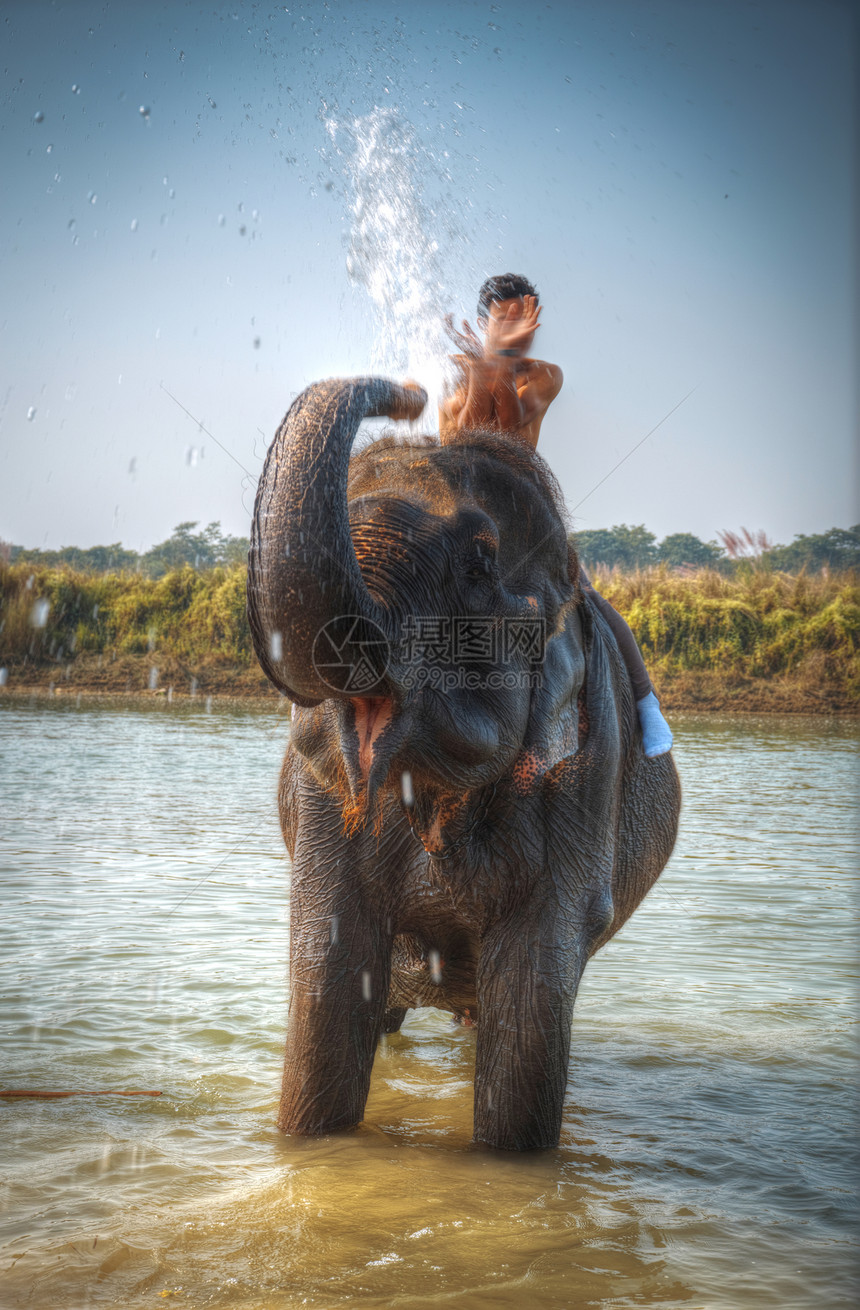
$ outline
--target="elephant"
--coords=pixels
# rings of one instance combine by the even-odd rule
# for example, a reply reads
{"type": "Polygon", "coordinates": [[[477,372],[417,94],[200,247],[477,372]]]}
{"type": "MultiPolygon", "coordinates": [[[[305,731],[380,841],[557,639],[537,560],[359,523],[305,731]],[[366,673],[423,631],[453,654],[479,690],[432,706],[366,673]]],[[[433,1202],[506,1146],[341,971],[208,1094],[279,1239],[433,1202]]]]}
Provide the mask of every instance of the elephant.
{"type": "Polygon", "coordinates": [[[628,678],[609,626],[580,589],[560,489],[545,461],[513,435],[475,431],[443,446],[437,437],[384,434],[351,454],[358,427],[368,416],[415,420],[427,399],[420,387],[369,377],[312,384],[294,400],[268,452],[255,500],[246,599],[255,652],[267,677],[292,703],[290,736],[277,791],[281,825],[292,863],[287,1041],[278,1125],[287,1134],[318,1135],[358,1125],[363,1115],[380,1034],[397,1031],[409,1007],[435,1006],[476,1027],[474,1141],[507,1150],[544,1149],[558,1144],[567,1079],[574,1001],[586,961],[618,931],[657,879],[674,847],[680,806],[680,783],[670,755],[645,759],[628,678]]]}

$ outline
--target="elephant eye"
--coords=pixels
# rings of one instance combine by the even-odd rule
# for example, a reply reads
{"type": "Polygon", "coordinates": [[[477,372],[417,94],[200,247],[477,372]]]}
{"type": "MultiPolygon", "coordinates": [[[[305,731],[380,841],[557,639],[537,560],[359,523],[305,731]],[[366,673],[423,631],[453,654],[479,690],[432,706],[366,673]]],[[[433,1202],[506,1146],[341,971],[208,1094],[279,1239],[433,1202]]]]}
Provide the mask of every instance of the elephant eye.
{"type": "Polygon", "coordinates": [[[466,569],[466,576],[469,580],[476,581],[480,581],[489,577],[493,571],[493,565],[491,561],[485,557],[481,556],[470,561],[466,569]]]}

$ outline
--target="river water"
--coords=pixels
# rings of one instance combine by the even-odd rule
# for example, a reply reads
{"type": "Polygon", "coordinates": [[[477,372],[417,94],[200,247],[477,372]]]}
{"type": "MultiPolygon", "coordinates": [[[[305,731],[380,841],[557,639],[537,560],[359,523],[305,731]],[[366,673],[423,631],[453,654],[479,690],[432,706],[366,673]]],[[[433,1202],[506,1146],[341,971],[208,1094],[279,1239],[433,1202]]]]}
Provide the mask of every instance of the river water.
{"type": "Polygon", "coordinates": [[[589,1307],[818,1308],[853,1305],[856,1109],[852,1094],[856,937],[853,893],[857,725],[827,721],[675,716],[676,756],[686,793],[681,836],[662,880],[624,930],[588,967],[577,1004],[562,1142],[557,1151],[509,1157],[469,1145],[474,1036],[437,1011],[414,1012],[378,1054],[365,1124],[353,1133],[313,1141],[284,1138],[274,1129],[286,999],[288,881],[273,797],[288,722],[284,713],[157,704],[143,706],[7,700],[0,705],[2,765],[1,1088],[161,1090],[161,1097],[0,1100],[3,1188],[0,1215],[0,1304],[12,1307],[152,1306],[307,1307],[589,1307]]]}

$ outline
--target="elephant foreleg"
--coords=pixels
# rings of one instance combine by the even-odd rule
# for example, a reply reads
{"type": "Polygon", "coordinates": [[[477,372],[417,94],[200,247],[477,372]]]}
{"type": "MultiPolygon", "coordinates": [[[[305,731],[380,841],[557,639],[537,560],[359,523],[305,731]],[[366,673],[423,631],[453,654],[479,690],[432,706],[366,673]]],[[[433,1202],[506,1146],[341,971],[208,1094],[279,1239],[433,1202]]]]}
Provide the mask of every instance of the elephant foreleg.
{"type": "Polygon", "coordinates": [[[282,1092],[277,1123],[283,1132],[314,1136],[357,1124],[363,1116],[376,1046],[382,1027],[390,973],[390,941],[383,937],[354,898],[349,902],[333,900],[328,913],[315,903],[313,919],[297,904],[294,892],[294,941],[301,937],[302,947],[291,963],[291,991],[282,1092]]]}
{"type": "Polygon", "coordinates": [[[541,1149],[558,1144],[567,1076],[572,1016],[578,976],[577,953],[557,940],[558,915],[547,912],[525,923],[519,916],[491,930],[483,941],[477,988],[479,1015],[475,1081],[474,1138],[491,1146],[511,1150],[541,1149]]]}

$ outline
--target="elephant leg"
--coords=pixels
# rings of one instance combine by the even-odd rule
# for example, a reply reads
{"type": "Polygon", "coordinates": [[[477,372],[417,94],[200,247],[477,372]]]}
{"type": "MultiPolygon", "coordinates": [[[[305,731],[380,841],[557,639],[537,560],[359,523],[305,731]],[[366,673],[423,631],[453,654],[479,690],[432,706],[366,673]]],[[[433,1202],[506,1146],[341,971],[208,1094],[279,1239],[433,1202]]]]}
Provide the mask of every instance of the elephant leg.
{"type": "Polygon", "coordinates": [[[294,877],[291,927],[293,944],[290,969],[291,991],[282,1091],[277,1123],[283,1132],[315,1136],[355,1125],[363,1118],[376,1046],[382,1027],[390,975],[390,940],[383,936],[361,905],[359,896],[320,895],[319,888],[298,886],[294,877]]]}
{"type": "Polygon", "coordinates": [[[558,911],[538,918],[515,916],[490,931],[483,941],[477,984],[479,1016],[476,1057],[474,1124],[474,1139],[494,1147],[511,1150],[543,1149],[558,1144],[567,1078],[572,1014],[579,974],[578,951],[558,938],[558,911]]]}

